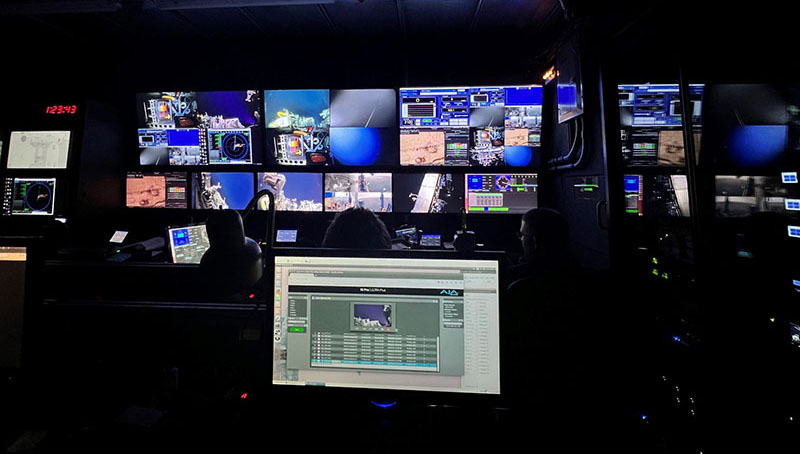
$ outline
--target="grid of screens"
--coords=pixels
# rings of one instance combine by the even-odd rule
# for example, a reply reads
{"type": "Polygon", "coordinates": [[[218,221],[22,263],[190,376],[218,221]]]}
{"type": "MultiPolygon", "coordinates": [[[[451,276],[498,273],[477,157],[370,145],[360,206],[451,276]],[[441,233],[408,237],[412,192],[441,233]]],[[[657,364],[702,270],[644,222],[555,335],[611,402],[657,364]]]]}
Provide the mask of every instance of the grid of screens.
{"type": "Polygon", "coordinates": [[[626,204],[626,213],[631,215],[659,217],[690,217],[690,210],[688,190],[688,181],[686,175],[624,175],[624,189],[626,204]]]}
{"type": "Polygon", "coordinates": [[[465,178],[465,208],[468,213],[501,213],[520,214],[538,206],[538,174],[467,174],[465,178]]]}
{"type": "Polygon", "coordinates": [[[55,214],[56,178],[5,178],[3,198],[3,215],[36,215],[51,216],[55,214]]]}
{"type": "Polygon", "coordinates": [[[66,169],[70,150],[70,131],[12,131],[10,135],[7,168],[12,169],[66,169]]]}
{"type": "MultiPolygon", "coordinates": [[[[197,173],[175,172],[129,172],[127,176],[126,204],[128,208],[219,209],[244,209],[257,191],[270,190],[275,196],[277,211],[316,212],[338,212],[356,206],[367,208],[375,212],[421,213],[460,213],[463,208],[470,213],[496,213],[521,214],[538,205],[537,174],[510,174],[392,173],[332,173],[274,172],[247,173],[243,172],[203,172],[197,173]]],[[[269,210],[269,200],[265,197],[256,204],[259,210],[269,210]]]]}
{"type": "Polygon", "coordinates": [[[141,93],[136,96],[139,107],[138,124],[138,140],[141,165],[202,165],[257,164],[263,161],[261,130],[261,103],[259,90],[192,92],[163,92],[141,93]]]}
{"type": "Polygon", "coordinates": [[[317,257],[279,257],[275,258],[275,327],[273,347],[273,385],[312,385],[333,387],[500,394],[498,263],[494,261],[462,260],[317,257]]]}
{"type": "Polygon", "coordinates": [[[371,90],[267,90],[264,94],[267,135],[267,145],[272,163],[282,165],[304,166],[313,165],[393,165],[393,151],[397,146],[395,123],[396,114],[395,91],[391,89],[375,89],[371,90]]]}
{"type": "Polygon", "coordinates": [[[173,263],[190,264],[199,264],[205,252],[210,248],[210,244],[205,224],[171,228],[168,229],[168,236],[173,263]]]}
{"type": "MultiPolygon", "coordinates": [[[[679,85],[675,84],[643,84],[639,85],[618,85],[622,152],[624,161],[630,166],[681,166],[685,165],[685,158],[679,85]]],[[[690,97],[692,104],[692,123],[694,130],[695,153],[699,155],[702,114],[703,85],[689,85],[690,97]]]]}
{"type": "Polygon", "coordinates": [[[502,87],[404,88],[400,90],[400,164],[408,166],[450,165],[455,166],[530,166],[538,159],[541,139],[542,99],[542,86],[502,87]]]}

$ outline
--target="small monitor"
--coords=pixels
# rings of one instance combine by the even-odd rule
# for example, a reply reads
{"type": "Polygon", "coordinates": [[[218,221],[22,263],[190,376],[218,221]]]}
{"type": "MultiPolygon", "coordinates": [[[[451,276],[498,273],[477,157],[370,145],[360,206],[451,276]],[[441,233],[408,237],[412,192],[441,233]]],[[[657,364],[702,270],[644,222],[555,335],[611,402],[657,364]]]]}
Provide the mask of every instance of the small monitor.
{"type": "Polygon", "coordinates": [[[279,243],[296,243],[297,239],[298,230],[294,229],[277,229],[276,242],[279,243]]]}
{"type": "Polygon", "coordinates": [[[56,183],[56,178],[7,178],[5,183],[3,205],[3,211],[5,215],[36,215],[51,216],[55,214],[56,183]]]}
{"type": "Polygon", "coordinates": [[[496,213],[521,214],[538,206],[538,174],[466,174],[465,179],[466,187],[465,208],[468,213],[496,213]]]}
{"type": "MultiPolygon", "coordinates": [[[[323,211],[323,177],[321,173],[273,172],[257,173],[258,183],[258,192],[267,189],[275,196],[277,211],[297,211],[316,212],[323,211]]],[[[258,210],[269,210],[269,200],[265,198],[259,203],[258,210]]]]}
{"type": "Polygon", "coordinates": [[[424,248],[437,248],[441,247],[441,235],[435,234],[422,234],[419,245],[424,248]]]}
{"type": "Polygon", "coordinates": [[[464,192],[463,175],[438,173],[427,173],[425,174],[394,174],[393,188],[394,194],[394,211],[405,213],[458,213],[464,205],[464,192]]]}
{"type": "Polygon", "coordinates": [[[203,255],[209,249],[210,244],[205,224],[168,228],[168,237],[172,258],[172,262],[178,264],[199,264],[203,255]]]}
{"type": "Polygon", "coordinates": [[[240,210],[245,209],[254,196],[254,175],[250,173],[203,172],[192,174],[193,209],[229,209],[240,210]]]}
{"type": "Polygon", "coordinates": [[[334,212],[344,211],[346,209],[357,206],[370,209],[374,212],[392,212],[392,174],[388,173],[325,173],[324,204],[325,211],[334,212]]]}
{"type": "Polygon", "coordinates": [[[70,147],[70,131],[12,131],[10,136],[7,168],[12,169],[67,169],[70,147]]]}
{"type": "Polygon", "coordinates": [[[184,209],[188,208],[188,190],[187,172],[128,172],[126,183],[126,206],[130,208],[167,208],[184,209]]]}
{"type": "Polygon", "coordinates": [[[464,260],[421,258],[275,256],[275,326],[273,346],[273,384],[329,387],[462,393],[500,395],[499,263],[495,260],[464,260]]]}
{"type": "Polygon", "coordinates": [[[242,90],[238,91],[195,92],[159,92],[141,93],[137,95],[139,117],[138,122],[138,141],[141,165],[217,165],[260,164],[263,159],[261,131],[261,99],[259,90],[242,90]]]}

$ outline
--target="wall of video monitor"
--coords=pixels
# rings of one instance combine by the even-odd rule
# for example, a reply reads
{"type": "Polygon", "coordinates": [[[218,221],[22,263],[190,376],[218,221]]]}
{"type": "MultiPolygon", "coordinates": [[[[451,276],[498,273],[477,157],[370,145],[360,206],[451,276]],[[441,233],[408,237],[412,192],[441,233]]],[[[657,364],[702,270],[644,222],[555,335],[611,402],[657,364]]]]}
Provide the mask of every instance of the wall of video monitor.
{"type": "MultiPolygon", "coordinates": [[[[266,189],[274,194],[277,211],[314,212],[338,212],[357,205],[382,213],[460,213],[462,209],[470,213],[522,213],[537,205],[537,172],[541,146],[542,89],[539,85],[442,88],[253,90],[196,92],[153,92],[136,94],[138,163],[126,176],[126,206],[130,208],[215,209],[243,209],[256,192],[266,189]],[[453,167],[445,171],[437,170],[443,166],[453,167]]],[[[264,198],[257,207],[265,211],[269,202],[264,198]]]]}

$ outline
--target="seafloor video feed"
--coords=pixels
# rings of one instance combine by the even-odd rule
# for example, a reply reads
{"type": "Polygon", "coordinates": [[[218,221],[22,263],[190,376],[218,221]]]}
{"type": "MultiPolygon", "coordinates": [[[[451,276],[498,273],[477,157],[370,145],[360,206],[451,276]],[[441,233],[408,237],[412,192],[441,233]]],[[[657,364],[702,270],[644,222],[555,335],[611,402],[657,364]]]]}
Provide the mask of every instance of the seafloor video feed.
{"type": "Polygon", "coordinates": [[[233,209],[240,210],[245,208],[254,195],[254,187],[253,174],[247,173],[239,173],[203,172],[192,174],[192,187],[194,195],[193,208],[198,209],[233,209]]]}
{"type": "Polygon", "coordinates": [[[358,206],[369,209],[375,212],[392,212],[392,175],[388,173],[334,173],[325,175],[325,198],[324,203],[325,211],[342,211],[348,208],[358,206]]]}

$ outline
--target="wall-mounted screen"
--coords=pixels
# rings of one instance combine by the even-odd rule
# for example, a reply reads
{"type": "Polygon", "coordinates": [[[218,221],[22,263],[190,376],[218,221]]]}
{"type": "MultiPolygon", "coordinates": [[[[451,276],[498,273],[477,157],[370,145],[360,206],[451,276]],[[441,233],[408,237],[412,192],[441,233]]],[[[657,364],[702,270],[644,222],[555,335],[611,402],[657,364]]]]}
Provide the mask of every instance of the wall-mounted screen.
{"type": "Polygon", "coordinates": [[[228,209],[243,210],[254,196],[254,175],[250,173],[207,172],[192,173],[193,209],[228,209]]]}
{"type": "Polygon", "coordinates": [[[499,213],[520,214],[538,206],[538,174],[466,174],[465,179],[465,207],[468,213],[499,213]]]}
{"type": "Polygon", "coordinates": [[[10,135],[7,169],[67,169],[70,147],[70,131],[12,131],[10,135]]]}
{"type": "Polygon", "coordinates": [[[163,92],[141,93],[137,95],[138,111],[138,140],[141,165],[199,165],[260,164],[263,159],[261,123],[262,119],[260,93],[256,90],[237,91],[191,92],[163,92]]]}
{"type": "Polygon", "coordinates": [[[267,136],[267,144],[271,158],[276,164],[300,166],[319,165],[390,165],[395,163],[397,146],[395,90],[389,89],[339,90],[322,90],[265,90],[265,105],[267,136]]]}
{"type": "MultiPolygon", "coordinates": [[[[274,172],[270,173],[258,173],[258,192],[267,189],[274,194],[277,211],[323,211],[323,177],[321,173],[301,173],[274,172]]],[[[257,208],[261,210],[269,210],[268,200],[265,199],[257,208]]]]}
{"type": "Polygon", "coordinates": [[[459,213],[464,204],[464,190],[463,175],[438,173],[427,173],[423,174],[394,174],[393,189],[394,195],[393,199],[395,212],[408,213],[459,213]]]}
{"type": "MultiPolygon", "coordinates": [[[[678,84],[642,84],[638,85],[618,85],[622,153],[625,163],[632,166],[685,166],[685,156],[682,123],[680,93],[678,84]]],[[[696,155],[700,154],[702,110],[703,85],[689,85],[690,93],[694,142],[696,155]]]]}
{"type": "Polygon", "coordinates": [[[3,214],[8,215],[41,215],[50,216],[55,214],[56,182],[56,178],[6,178],[5,182],[3,204],[3,214]]]}
{"type": "Polygon", "coordinates": [[[325,175],[324,190],[324,210],[336,212],[358,206],[369,209],[375,212],[392,212],[392,174],[388,173],[329,173],[325,175]]]}
{"type": "Polygon", "coordinates": [[[189,194],[187,172],[128,172],[126,182],[126,206],[132,208],[169,208],[184,209],[188,208],[189,194]]]}
{"type": "Polygon", "coordinates": [[[715,214],[719,217],[747,217],[757,212],[768,211],[800,211],[800,201],[790,198],[789,190],[781,184],[780,179],[776,176],[751,176],[717,175],[715,179],[716,194],[715,199],[715,214]]]}
{"type": "Polygon", "coordinates": [[[691,215],[689,202],[688,183],[686,175],[624,175],[624,189],[626,205],[626,213],[639,216],[660,217],[687,217],[691,215]]]}
{"type": "Polygon", "coordinates": [[[521,167],[535,165],[538,161],[541,142],[542,86],[522,86],[516,87],[488,86],[484,87],[407,88],[400,89],[400,164],[408,166],[508,166],[521,167]]]}

